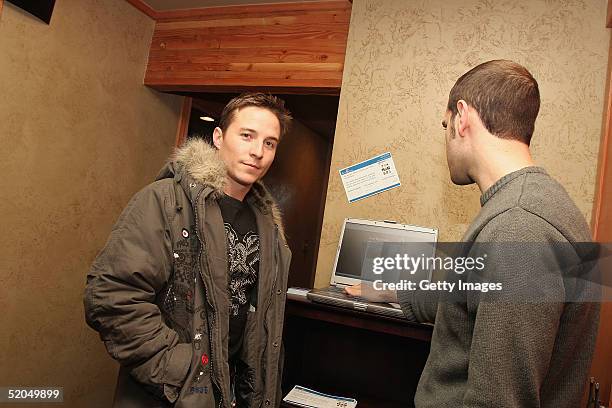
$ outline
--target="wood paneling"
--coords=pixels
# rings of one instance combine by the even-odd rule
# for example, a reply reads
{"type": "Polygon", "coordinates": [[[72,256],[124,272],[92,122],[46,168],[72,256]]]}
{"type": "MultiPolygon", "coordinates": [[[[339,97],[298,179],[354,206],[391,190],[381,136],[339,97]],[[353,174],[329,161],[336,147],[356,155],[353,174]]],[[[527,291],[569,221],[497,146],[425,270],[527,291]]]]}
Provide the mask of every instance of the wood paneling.
{"type": "Polygon", "coordinates": [[[163,91],[194,91],[227,92],[255,89],[274,92],[301,93],[339,94],[341,84],[349,25],[351,5],[348,1],[326,1],[318,2],[220,7],[214,8],[157,12],[157,22],[152,42],[144,84],[163,91]]]}
{"type": "Polygon", "coordinates": [[[0,0],[0,17],[2,13],[3,3],[4,0],[0,0]]]}
{"type": "MultiPolygon", "coordinates": [[[[600,147],[596,193],[593,211],[592,222],[593,236],[596,241],[608,244],[612,242],[612,144],[610,140],[612,136],[612,39],[611,36],[611,47],[609,51],[608,71],[606,89],[606,99],[604,111],[601,142],[600,147]]],[[[600,323],[598,336],[590,374],[600,382],[601,386],[603,403],[609,403],[606,399],[611,392],[612,378],[612,340],[612,303],[604,302],[601,307],[600,323]]],[[[612,289],[605,287],[604,298],[612,298],[612,289]]],[[[603,273],[610,273],[610,271],[603,271],[603,273]]]]}
{"type": "Polygon", "coordinates": [[[260,17],[302,15],[311,12],[317,13],[323,11],[335,11],[348,9],[350,14],[351,3],[344,1],[337,1],[304,2],[302,3],[285,3],[254,5],[241,5],[192,9],[185,9],[162,11],[158,11],[158,21],[177,21],[202,18],[210,20],[230,18],[260,17]]]}

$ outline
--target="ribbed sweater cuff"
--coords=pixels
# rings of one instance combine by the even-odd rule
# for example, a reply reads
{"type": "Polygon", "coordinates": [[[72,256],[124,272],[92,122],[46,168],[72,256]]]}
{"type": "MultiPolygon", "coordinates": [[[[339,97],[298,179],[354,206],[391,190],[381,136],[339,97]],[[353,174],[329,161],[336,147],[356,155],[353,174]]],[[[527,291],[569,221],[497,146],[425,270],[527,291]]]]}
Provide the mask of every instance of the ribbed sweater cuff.
{"type": "Polygon", "coordinates": [[[408,321],[417,322],[419,321],[413,310],[414,298],[414,291],[397,291],[397,298],[405,317],[408,321]]]}

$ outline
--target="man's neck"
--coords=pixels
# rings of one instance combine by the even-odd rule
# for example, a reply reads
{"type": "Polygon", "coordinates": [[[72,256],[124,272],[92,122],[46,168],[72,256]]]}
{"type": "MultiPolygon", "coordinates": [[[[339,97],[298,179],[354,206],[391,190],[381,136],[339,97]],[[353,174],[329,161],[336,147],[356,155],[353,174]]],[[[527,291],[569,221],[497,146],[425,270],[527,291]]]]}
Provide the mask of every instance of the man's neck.
{"type": "Polygon", "coordinates": [[[228,178],[222,191],[227,195],[240,201],[243,201],[245,197],[251,189],[251,186],[245,186],[238,183],[228,177],[228,178]]]}
{"type": "Polygon", "coordinates": [[[529,147],[525,144],[517,141],[509,140],[499,140],[494,143],[488,144],[482,147],[477,154],[475,158],[475,163],[472,177],[479,187],[481,193],[487,191],[493,184],[506,175],[526,167],[533,166],[534,162],[529,151],[529,147]]]}

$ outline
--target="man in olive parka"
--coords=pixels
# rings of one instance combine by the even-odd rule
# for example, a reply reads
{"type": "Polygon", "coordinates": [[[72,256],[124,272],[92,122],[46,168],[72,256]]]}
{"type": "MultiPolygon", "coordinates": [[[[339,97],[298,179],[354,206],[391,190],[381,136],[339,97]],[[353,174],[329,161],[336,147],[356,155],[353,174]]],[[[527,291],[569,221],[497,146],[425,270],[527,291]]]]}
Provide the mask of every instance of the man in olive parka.
{"type": "Polygon", "coordinates": [[[271,407],[280,405],[281,343],[287,276],[291,255],[285,241],[279,212],[271,196],[260,181],[274,160],[277,146],[292,120],[281,99],[266,94],[246,94],[233,99],[225,108],[213,136],[214,148],[201,139],[190,140],[178,149],[156,180],[134,196],[117,221],[105,246],[95,260],[88,275],[84,301],[87,323],[99,333],[110,355],[121,364],[114,402],[115,407],[232,407],[271,407]]]}

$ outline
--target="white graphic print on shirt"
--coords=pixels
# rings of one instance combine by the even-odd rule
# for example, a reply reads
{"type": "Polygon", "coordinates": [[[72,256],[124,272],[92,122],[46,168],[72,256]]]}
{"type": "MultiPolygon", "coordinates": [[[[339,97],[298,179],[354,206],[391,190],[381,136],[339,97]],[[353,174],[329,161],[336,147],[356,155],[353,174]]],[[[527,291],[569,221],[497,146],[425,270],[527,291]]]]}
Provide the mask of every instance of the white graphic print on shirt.
{"type": "Polygon", "coordinates": [[[250,231],[240,240],[238,235],[229,223],[224,223],[227,238],[228,254],[228,264],[230,280],[229,284],[231,301],[230,308],[230,314],[237,317],[240,306],[247,303],[250,291],[257,279],[257,271],[258,267],[256,265],[259,261],[259,237],[257,233],[250,231]]]}

